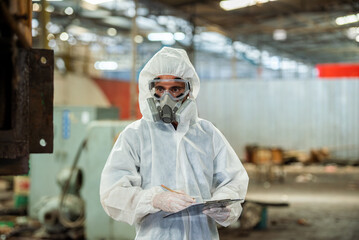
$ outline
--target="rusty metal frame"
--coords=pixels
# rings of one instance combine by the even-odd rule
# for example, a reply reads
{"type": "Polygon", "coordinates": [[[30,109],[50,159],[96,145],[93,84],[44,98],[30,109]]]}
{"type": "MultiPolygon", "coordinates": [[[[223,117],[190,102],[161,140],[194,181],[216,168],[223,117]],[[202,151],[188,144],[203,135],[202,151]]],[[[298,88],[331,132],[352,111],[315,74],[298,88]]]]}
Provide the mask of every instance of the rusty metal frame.
{"type": "Polygon", "coordinates": [[[12,80],[11,95],[11,99],[7,102],[11,102],[11,128],[0,130],[0,175],[13,175],[26,174],[30,171],[28,162],[30,153],[52,153],[53,149],[53,57],[53,50],[37,49],[19,49],[16,53],[16,70],[12,80]]]}
{"type": "MultiPolygon", "coordinates": [[[[14,66],[14,74],[11,81],[12,84],[10,97],[11,107],[10,120],[11,118],[11,128],[0,131],[0,156],[1,162],[0,175],[7,175],[11,174],[14,175],[27,173],[29,169],[28,163],[29,153],[29,142],[28,138],[29,134],[29,86],[28,75],[29,77],[27,51],[25,50],[19,50],[16,55],[17,57],[16,66],[14,66]]],[[[9,79],[4,79],[5,81],[9,79]]]]}
{"type": "Polygon", "coordinates": [[[29,70],[29,112],[29,124],[30,128],[29,141],[29,149],[30,153],[53,153],[53,74],[54,58],[52,50],[40,49],[31,49],[29,56],[30,63],[29,70]]]}
{"type": "Polygon", "coordinates": [[[1,51],[0,64],[0,153],[0,175],[12,175],[27,174],[29,171],[29,153],[52,153],[53,149],[53,70],[54,58],[52,50],[38,49],[31,49],[32,41],[31,31],[32,7],[31,0],[18,0],[14,1],[6,0],[0,0],[0,47],[1,51]]]}

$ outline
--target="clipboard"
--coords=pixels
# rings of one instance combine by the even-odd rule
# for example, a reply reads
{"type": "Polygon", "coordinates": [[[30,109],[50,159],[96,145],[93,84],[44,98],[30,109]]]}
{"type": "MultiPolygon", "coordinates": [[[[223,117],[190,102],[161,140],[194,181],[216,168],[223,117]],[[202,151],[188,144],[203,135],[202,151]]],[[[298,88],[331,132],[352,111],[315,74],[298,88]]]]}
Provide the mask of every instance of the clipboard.
{"type": "Polygon", "coordinates": [[[177,212],[171,213],[166,214],[163,218],[169,217],[170,216],[175,215],[186,212],[192,214],[190,215],[195,215],[202,214],[202,211],[211,208],[218,207],[223,208],[232,204],[236,202],[243,201],[243,199],[222,199],[220,200],[214,200],[206,201],[201,203],[197,203],[193,204],[186,208],[177,212]]]}

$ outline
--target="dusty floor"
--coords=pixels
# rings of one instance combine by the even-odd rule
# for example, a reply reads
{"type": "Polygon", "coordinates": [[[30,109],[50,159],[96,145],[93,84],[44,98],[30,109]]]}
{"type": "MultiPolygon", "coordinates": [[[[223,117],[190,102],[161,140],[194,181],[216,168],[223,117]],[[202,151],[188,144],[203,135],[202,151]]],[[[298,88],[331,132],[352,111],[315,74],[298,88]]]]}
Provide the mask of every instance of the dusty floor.
{"type": "MultiPolygon", "coordinates": [[[[245,165],[250,178],[250,183],[247,196],[247,203],[251,201],[274,202],[278,203],[285,202],[290,205],[287,207],[268,207],[266,221],[261,221],[267,226],[257,229],[245,230],[237,225],[232,225],[226,228],[220,228],[220,240],[232,240],[236,239],[249,240],[359,240],[359,167],[315,166],[286,166],[281,170],[277,168],[272,168],[271,175],[266,167],[259,169],[252,165],[245,165]]],[[[23,240],[32,238],[13,238],[10,239],[19,239],[23,240]]]]}
{"type": "Polygon", "coordinates": [[[319,240],[359,240],[359,167],[314,166],[309,167],[293,166],[288,166],[283,169],[285,174],[284,183],[275,178],[268,182],[263,173],[259,174],[252,166],[246,166],[248,172],[250,177],[250,183],[247,198],[249,200],[279,202],[284,201],[289,202],[289,207],[267,207],[267,219],[265,228],[245,231],[235,226],[220,229],[220,240],[227,240],[240,239],[249,240],[294,240],[298,239],[319,240]]]}

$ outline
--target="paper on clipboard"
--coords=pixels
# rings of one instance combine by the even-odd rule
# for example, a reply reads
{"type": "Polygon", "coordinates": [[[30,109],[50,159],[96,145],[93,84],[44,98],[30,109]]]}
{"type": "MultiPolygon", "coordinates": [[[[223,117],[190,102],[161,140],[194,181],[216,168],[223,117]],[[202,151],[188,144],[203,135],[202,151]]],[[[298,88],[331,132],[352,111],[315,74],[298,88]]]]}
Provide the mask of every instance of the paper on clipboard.
{"type": "Polygon", "coordinates": [[[192,215],[201,214],[203,210],[216,207],[225,207],[230,205],[236,202],[244,200],[242,199],[222,199],[220,200],[216,200],[206,201],[201,203],[197,203],[193,204],[186,208],[180,211],[173,213],[168,213],[168,214],[164,216],[164,218],[168,217],[172,215],[178,214],[183,212],[187,212],[191,214],[192,215]]]}

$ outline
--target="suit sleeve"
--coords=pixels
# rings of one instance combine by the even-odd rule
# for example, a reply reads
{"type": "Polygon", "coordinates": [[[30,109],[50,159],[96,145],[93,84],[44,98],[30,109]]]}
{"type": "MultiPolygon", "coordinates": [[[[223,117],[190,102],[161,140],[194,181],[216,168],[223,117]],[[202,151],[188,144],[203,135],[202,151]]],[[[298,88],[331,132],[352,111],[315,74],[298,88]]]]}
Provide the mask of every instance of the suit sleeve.
{"type": "Polygon", "coordinates": [[[247,191],[249,179],[246,171],[237,155],[233,149],[220,131],[214,127],[213,143],[215,155],[214,164],[214,172],[212,192],[212,200],[225,199],[229,198],[232,199],[244,199],[241,201],[233,204],[229,206],[231,210],[229,218],[223,222],[216,222],[223,226],[227,226],[237,221],[242,211],[241,203],[244,201],[247,191]]]}
{"type": "Polygon", "coordinates": [[[155,187],[145,190],[141,188],[141,177],[138,171],[140,162],[138,141],[136,134],[125,130],[125,131],[121,133],[114,146],[108,158],[101,175],[100,190],[100,201],[105,211],[109,216],[118,221],[122,221],[132,225],[141,221],[142,218],[148,214],[160,211],[152,206],[152,200],[155,195],[162,191],[159,187],[155,187]]]}

